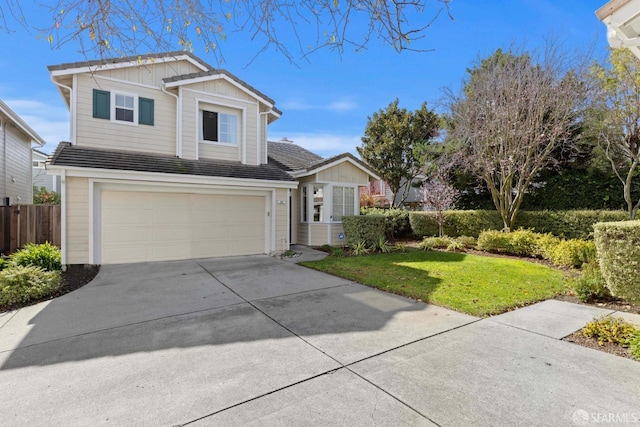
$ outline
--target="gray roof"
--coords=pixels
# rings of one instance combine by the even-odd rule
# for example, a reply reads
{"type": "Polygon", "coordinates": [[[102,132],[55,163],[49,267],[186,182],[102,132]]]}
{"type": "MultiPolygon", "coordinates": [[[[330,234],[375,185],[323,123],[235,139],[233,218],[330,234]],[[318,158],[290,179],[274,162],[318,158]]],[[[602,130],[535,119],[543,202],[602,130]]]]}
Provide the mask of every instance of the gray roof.
{"type": "Polygon", "coordinates": [[[270,163],[286,171],[304,171],[311,172],[323,166],[345,158],[350,159],[359,164],[373,175],[378,177],[378,173],[370,166],[350,153],[344,153],[328,158],[324,158],[304,148],[290,142],[274,142],[268,141],[268,159],[270,163]]]}
{"type": "Polygon", "coordinates": [[[50,164],[56,166],[60,166],[146,172],[217,177],[279,181],[296,181],[290,175],[273,165],[246,165],[239,162],[203,159],[197,160],[187,160],[174,157],[133,152],[77,147],[68,142],[61,142],[52,156],[50,164]]]}
{"type": "Polygon", "coordinates": [[[274,142],[268,141],[268,154],[269,162],[284,170],[289,171],[304,169],[313,164],[314,163],[324,160],[323,157],[290,142],[274,142]]]}

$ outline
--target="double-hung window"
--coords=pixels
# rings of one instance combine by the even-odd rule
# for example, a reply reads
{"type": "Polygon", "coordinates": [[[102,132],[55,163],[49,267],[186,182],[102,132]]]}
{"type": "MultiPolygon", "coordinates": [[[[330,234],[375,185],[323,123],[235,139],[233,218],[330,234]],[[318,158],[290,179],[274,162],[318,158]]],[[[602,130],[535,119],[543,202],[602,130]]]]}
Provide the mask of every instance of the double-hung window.
{"type": "Polygon", "coordinates": [[[111,92],[93,89],[93,117],[99,119],[106,119],[116,123],[129,124],[135,125],[140,124],[154,126],[154,99],[139,97],[138,95],[114,91],[111,92]]]}
{"type": "Polygon", "coordinates": [[[215,142],[233,145],[238,145],[238,116],[234,114],[202,110],[201,113],[201,139],[206,142],[215,142]]]}
{"type": "Polygon", "coordinates": [[[333,186],[333,195],[332,200],[333,204],[332,215],[332,220],[336,222],[342,221],[343,216],[354,215],[355,207],[355,189],[352,187],[333,186]]]}

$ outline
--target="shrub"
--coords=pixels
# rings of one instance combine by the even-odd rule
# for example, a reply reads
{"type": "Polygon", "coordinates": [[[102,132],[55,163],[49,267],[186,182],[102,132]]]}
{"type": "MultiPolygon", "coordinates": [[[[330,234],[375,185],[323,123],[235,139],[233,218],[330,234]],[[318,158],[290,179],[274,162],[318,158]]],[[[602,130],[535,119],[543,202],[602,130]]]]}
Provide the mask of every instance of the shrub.
{"type": "Polygon", "coordinates": [[[606,298],[610,296],[610,294],[606,286],[605,280],[602,276],[597,263],[592,261],[588,263],[583,264],[581,277],[575,282],[574,290],[579,300],[584,302],[588,302],[596,298],[606,298]]]}
{"type": "Polygon", "coordinates": [[[411,227],[409,221],[409,212],[405,210],[397,208],[392,208],[386,209],[380,208],[368,207],[366,208],[361,208],[361,215],[380,215],[384,216],[385,220],[384,232],[387,239],[390,239],[407,236],[411,234],[411,227]]]}
{"type": "Polygon", "coordinates": [[[595,232],[594,236],[597,249],[597,257],[601,272],[612,295],[623,298],[632,303],[640,303],[640,255],[640,221],[627,221],[625,222],[617,222],[599,223],[594,226],[595,232]]]}
{"type": "Polygon", "coordinates": [[[640,330],[636,330],[629,342],[629,349],[632,355],[638,360],[640,360],[640,330]]]}
{"type": "Polygon", "coordinates": [[[59,248],[47,242],[43,244],[28,243],[20,250],[10,256],[10,260],[13,265],[26,266],[37,266],[49,271],[57,271],[61,269],[61,254],[59,248]]]}
{"type": "Polygon", "coordinates": [[[576,239],[572,239],[568,240],[560,240],[551,253],[551,257],[549,259],[557,266],[578,267],[585,263],[587,263],[595,260],[595,243],[592,241],[588,241],[576,239]]]}
{"type": "Polygon", "coordinates": [[[493,252],[511,253],[511,241],[510,234],[495,230],[486,230],[479,235],[477,243],[477,248],[484,251],[493,252]]]}
{"type": "Polygon", "coordinates": [[[0,258],[0,271],[1,271],[5,268],[9,266],[9,260],[5,258],[1,257],[0,258]]]}
{"type": "Polygon", "coordinates": [[[447,253],[448,252],[464,252],[466,248],[466,247],[460,240],[456,239],[452,239],[450,243],[446,248],[447,253]]]}
{"type": "Polygon", "coordinates": [[[471,236],[466,236],[462,235],[464,236],[459,236],[456,240],[458,241],[467,248],[471,248],[475,247],[477,243],[477,239],[471,236]]]}
{"type": "Polygon", "coordinates": [[[583,334],[588,337],[597,339],[599,345],[603,345],[606,341],[612,343],[625,347],[628,347],[632,338],[634,338],[635,333],[637,332],[633,325],[621,318],[606,315],[595,319],[587,324],[582,331],[583,334]]]}
{"type": "Polygon", "coordinates": [[[510,246],[510,253],[517,255],[534,257],[532,256],[536,256],[537,250],[537,242],[540,235],[529,229],[519,229],[510,233],[509,232],[510,246]]]}
{"type": "Polygon", "coordinates": [[[14,266],[0,271],[0,306],[8,306],[19,303],[24,303],[36,299],[42,298],[50,295],[60,288],[60,276],[58,271],[45,271],[43,268],[35,266],[14,266]]]}
{"type": "Polygon", "coordinates": [[[359,256],[367,254],[371,251],[370,250],[367,245],[366,242],[362,241],[357,241],[351,248],[351,254],[355,256],[359,256]]]}
{"type": "Polygon", "coordinates": [[[331,247],[330,252],[330,256],[337,257],[343,257],[344,255],[344,249],[341,247],[331,247]]]}
{"type": "Polygon", "coordinates": [[[453,239],[444,235],[443,237],[425,237],[419,245],[418,247],[423,250],[444,249],[448,247],[452,243],[453,239]]]}
{"type": "Polygon", "coordinates": [[[389,243],[387,239],[383,237],[376,241],[372,247],[373,251],[378,251],[382,253],[388,253],[392,252],[393,248],[389,243]]]}
{"type": "Polygon", "coordinates": [[[549,260],[552,259],[554,251],[561,241],[561,239],[552,235],[551,233],[547,233],[543,234],[537,234],[535,253],[534,251],[534,256],[549,260]]]}
{"type": "MultiPolygon", "coordinates": [[[[581,210],[572,210],[568,211],[521,211],[518,216],[516,227],[533,230],[539,233],[548,233],[570,239],[590,239],[593,235],[593,225],[598,222],[625,220],[629,215],[624,211],[581,210]]],[[[478,237],[483,230],[503,230],[503,224],[499,214],[496,210],[469,210],[465,211],[448,211],[444,229],[445,234],[454,237],[465,235],[478,237]]],[[[412,231],[419,238],[438,235],[438,228],[434,212],[409,212],[409,220],[412,231]]]]}
{"type": "Polygon", "coordinates": [[[376,242],[385,237],[385,224],[386,218],[381,215],[365,215],[363,216],[351,216],[343,217],[343,225],[347,243],[349,246],[353,246],[360,242],[364,242],[365,246],[369,247],[373,246],[376,242]]]}

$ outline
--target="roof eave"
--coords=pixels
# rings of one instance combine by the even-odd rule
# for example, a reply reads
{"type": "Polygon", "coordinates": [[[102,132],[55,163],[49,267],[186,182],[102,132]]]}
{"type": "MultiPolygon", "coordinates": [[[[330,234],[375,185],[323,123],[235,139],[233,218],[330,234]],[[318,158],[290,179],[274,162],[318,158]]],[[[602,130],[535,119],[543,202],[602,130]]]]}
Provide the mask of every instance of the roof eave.
{"type": "Polygon", "coordinates": [[[0,111],[12,121],[24,134],[28,136],[31,140],[30,142],[34,143],[42,147],[46,144],[45,140],[36,132],[16,113],[6,104],[0,99],[0,111]]]}

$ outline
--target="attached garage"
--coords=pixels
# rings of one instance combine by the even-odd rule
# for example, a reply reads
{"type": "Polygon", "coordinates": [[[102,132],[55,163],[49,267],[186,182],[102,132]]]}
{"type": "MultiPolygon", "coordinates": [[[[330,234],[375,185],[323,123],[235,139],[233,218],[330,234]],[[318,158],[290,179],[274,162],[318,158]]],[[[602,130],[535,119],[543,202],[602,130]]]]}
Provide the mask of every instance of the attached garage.
{"type": "Polygon", "coordinates": [[[269,252],[267,244],[268,195],[206,194],[179,192],[147,191],[114,191],[106,189],[100,192],[100,230],[100,256],[102,264],[171,260],[195,258],[260,254],[269,252]]]}

